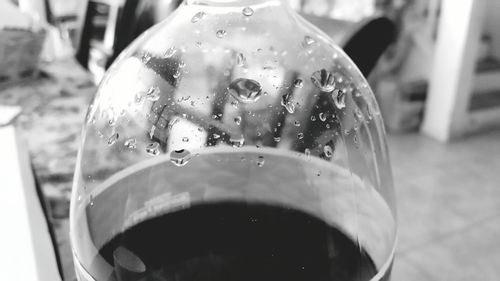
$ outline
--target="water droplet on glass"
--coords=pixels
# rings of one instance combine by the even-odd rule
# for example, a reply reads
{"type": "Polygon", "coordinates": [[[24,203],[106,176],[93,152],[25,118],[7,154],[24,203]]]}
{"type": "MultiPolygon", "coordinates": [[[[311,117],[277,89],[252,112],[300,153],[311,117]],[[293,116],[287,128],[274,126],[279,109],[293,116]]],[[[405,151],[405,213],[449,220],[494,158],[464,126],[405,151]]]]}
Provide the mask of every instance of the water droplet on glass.
{"type": "Polygon", "coordinates": [[[110,146],[114,145],[119,138],[119,134],[117,133],[114,134],[108,138],[107,144],[110,146]]]}
{"type": "Polygon", "coordinates": [[[310,118],[311,121],[316,121],[316,118],[313,114],[310,118]]]}
{"type": "Polygon", "coordinates": [[[291,99],[291,95],[289,94],[285,94],[284,96],[283,94],[281,101],[281,105],[284,106],[287,111],[291,114],[293,114],[295,111],[295,105],[291,99]]]}
{"type": "Polygon", "coordinates": [[[151,101],[155,101],[159,100],[160,96],[160,89],[157,87],[150,87],[146,95],[147,99],[151,101]]]}
{"type": "Polygon", "coordinates": [[[342,91],[337,89],[333,92],[332,97],[334,101],[335,106],[339,109],[342,109],[346,107],[345,98],[345,93],[342,91]]]}
{"type": "Polygon", "coordinates": [[[177,51],[177,49],[175,47],[171,47],[165,51],[164,56],[165,58],[169,58],[173,56],[177,51]]]}
{"type": "Polygon", "coordinates": [[[200,48],[201,48],[203,44],[201,43],[203,42],[197,41],[196,44],[197,47],[200,48]]]}
{"type": "Polygon", "coordinates": [[[258,158],[257,163],[258,167],[263,167],[265,163],[265,159],[264,156],[258,156],[258,158]]]}
{"type": "Polygon", "coordinates": [[[179,70],[176,70],[173,75],[173,78],[177,78],[176,79],[180,77],[181,73],[179,70]]]}
{"type": "Polygon", "coordinates": [[[221,136],[218,134],[214,133],[213,136],[214,139],[219,139],[221,136]]]}
{"type": "Polygon", "coordinates": [[[152,156],[156,156],[160,154],[159,145],[159,143],[158,142],[155,142],[148,144],[145,149],[148,154],[152,156]]]}
{"type": "Polygon", "coordinates": [[[142,56],[142,61],[145,65],[146,64],[151,60],[152,56],[148,53],[144,53],[142,56]]]}
{"type": "Polygon", "coordinates": [[[116,120],[115,119],[111,119],[108,121],[108,125],[111,127],[115,126],[116,124],[116,120]]]}
{"type": "Polygon", "coordinates": [[[294,126],[299,127],[301,125],[299,121],[297,120],[295,121],[294,122],[294,126]]]}
{"type": "Polygon", "coordinates": [[[363,119],[364,116],[363,115],[362,111],[358,108],[357,107],[354,111],[355,116],[360,120],[363,119]]]}
{"type": "Polygon", "coordinates": [[[91,195],[89,196],[90,206],[93,206],[94,204],[94,200],[93,195],[91,195]]]}
{"type": "Polygon", "coordinates": [[[327,118],[327,114],[323,112],[319,113],[319,118],[322,122],[326,121],[327,118]]]}
{"type": "Polygon", "coordinates": [[[237,109],[239,105],[238,101],[234,100],[235,101],[231,101],[231,105],[235,108],[237,109]]]}
{"type": "Polygon", "coordinates": [[[238,53],[236,59],[237,66],[243,67],[244,66],[246,61],[246,57],[242,53],[238,53]]]}
{"type": "Polygon", "coordinates": [[[234,118],[234,122],[238,125],[240,125],[242,120],[241,116],[238,116],[234,118]]]}
{"type": "Polygon", "coordinates": [[[302,88],[303,86],[303,80],[301,79],[296,79],[293,84],[295,88],[302,88]]]}
{"type": "Polygon", "coordinates": [[[290,102],[291,103],[287,103],[285,106],[285,107],[290,114],[293,114],[295,111],[295,104],[294,104],[290,102]]]}
{"type": "Polygon", "coordinates": [[[297,139],[303,139],[304,138],[304,134],[302,133],[298,133],[297,137],[299,138],[297,139]]]}
{"type": "Polygon", "coordinates": [[[244,144],[245,143],[245,139],[243,137],[239,137],[237,138],[230,138],[230,143],[231,143],[233,147],[237,148],[241,148],[244,144]]]}
{"type": "Polygon", "coordinates": [[[225,30],[221,30],[223,29],[219,30],[216,32],[216,36],[217,38],[221,38],[221,39],[226,37],[227,33],[227,31],[225,30]]]}
{"type": "Polygon", "coordinates": [[[358,143],[358,139],[356,134],[355,133],[353,140],[356,145],[358,143]]]}
{"type": "Polygon", "coordinates": [[[192,17],[191,22],[194,23],[195,23],[199,21],[205,17],[206,15],[206,13],[202,11],[197,13],[192,17]]]}
{"type": "Polygon", "coordinates": [[[322,69],[322,70],[314,72],[311,77],[311,80],[315,86],[319,88],[321,91],[326,92],[332,92],[335,88],[335,80],[333,74],[328,71],[324,69],[322,69]]]}
{"type": "Polygon", "coordinates": [[[184,61],[180,61],[178,65],[179,68],[183,68],[186,67],[186,63],[184,61]]]}
{"type": "Polygon", "coordinates": [[[318,170],[316,173],[317,176],[321,176],[321,170],[318,170]]]}
{"type": "Polygon", "coordinates": [[[274,141],[276,142],[280,142],[281,140],[281,138],[279,137],[274,137],[274,141]]]}
{"type": "Polygon", "coordinates": [[[127,139],[124,143],[124,146],[130,149],[135,149],[137,146],[137,142],[135,138],[131,138],[127,139]]]}
{"type": "Polygon", "coordinates": [[[192,157],[192,155],[189,151],[184,149],[179,149],[181,150],[175,150],[170,153],[170,160],[174,165],[179,166],[185,166],[189,161],[192,157]]]}
{"type": "Polygon", "coordinates": [[[262,93],[262,88],[259,82],[250,79],[240,78],[235,80],[229,85],[228,90],[231,95],[238,100],[244,103],[248,103],[255,102],[261,97],[262,93]]]}
{"type": "Polygon", "coordinates": [[[307,35],[304,38],[303,43],[302,41],[302,45],[305,49],[306,48],[310,46],[315,43],[315,40],[311,37],[307,35]]]}
{"type": "Polygon", "coordinates": [[[329,145],[325,145],[323,151],[326,157],[331,158],[333,154],[333,150],[332,149],[329,145]]]}
{"type": "Polygon", "coordinates": [[[312,151],[308,148],[307,147],[304,151],[304,153],[306,156],[310,156],[311,152],[312,151]]]}
{"type": "Polygon", "coordinates": [[[242,11],[242,13],[243,15],[248,17],[253,15],[254,14],[254,10],[253,9],[249,7],[245,7],[242,11]]]}
{"type": "Polygon", "coordinates": [[[183,137],[182,140],[184,142],[189,142],[189,138],[187,137],[183,137]]]}

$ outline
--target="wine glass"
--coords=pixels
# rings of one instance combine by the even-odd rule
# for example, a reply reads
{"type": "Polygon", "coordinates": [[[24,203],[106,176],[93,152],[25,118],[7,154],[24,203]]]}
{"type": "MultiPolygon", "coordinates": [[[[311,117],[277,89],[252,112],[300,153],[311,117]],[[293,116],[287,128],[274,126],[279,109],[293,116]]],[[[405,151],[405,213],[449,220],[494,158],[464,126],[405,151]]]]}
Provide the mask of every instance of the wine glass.
{"type": "Polygon", "coordinates": [[[373,94],[367,82],[355,65],[333,41],[294,12],[285,1],[273,0],[187,0],[169,17],[143,34],[121,54],[102,80],[86,117],[75,175],[71,207],[71,238],[77,275],[80,281],[191,280],[205,281],[218,280],[388,280],[393,259],[397,228],[392,178],[382,119],[373,94]]]}

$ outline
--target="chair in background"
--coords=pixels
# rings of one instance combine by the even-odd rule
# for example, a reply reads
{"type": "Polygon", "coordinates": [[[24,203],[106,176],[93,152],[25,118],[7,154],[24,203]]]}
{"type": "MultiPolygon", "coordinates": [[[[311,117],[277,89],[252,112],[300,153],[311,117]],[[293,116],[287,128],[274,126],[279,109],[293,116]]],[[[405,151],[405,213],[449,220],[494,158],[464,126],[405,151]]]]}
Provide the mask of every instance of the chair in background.
{"type": "Polygon", "coordinates": [[[381,56],[394,41],[396,37],[396,27],[393,21],[386,17],[382,16],[376,16],[367,18],[359,22],[351,22],[310,15],[303,15],[307,20],[315,25],[332,38],[347,54],[351,58],[361,71],[366,78],[369,75],[375,66],[381,56]]]}

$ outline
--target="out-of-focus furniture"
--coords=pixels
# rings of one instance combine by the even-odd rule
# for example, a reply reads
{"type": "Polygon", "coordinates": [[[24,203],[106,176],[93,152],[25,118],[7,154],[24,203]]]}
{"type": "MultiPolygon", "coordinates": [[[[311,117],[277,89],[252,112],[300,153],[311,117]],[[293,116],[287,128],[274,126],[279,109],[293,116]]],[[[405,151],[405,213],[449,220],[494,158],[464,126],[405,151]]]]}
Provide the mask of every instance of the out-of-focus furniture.
{"type": "MultiPolygon", "coordinates": [[[[147,29],[164,18],[180,4],[180,0],[89,0],[80,41],[76,57],[81,64],[95,74],[99,80],[104,72],[119,54],[124,49],[137,37],[147,29]],[[160,10],[165,12],[159,15],[160,10]]],[[[316,25],[336,41],[354,61],[361,71],[366,75],[370,73],[380,56],[394,40],[396,31],[394,23],[386,17],[380,16],[375,16],[356,22],[351,22],[310,15],[303,15],[306,19],[316,25]]]]}
{"type": "MultiPolygon", "coordinates": [[[[68,60],[41,64],[41,75],[36,78],[23,83],[0,89],[0,104],[10,106],[19,106],[23,110],[12,123],[16,130],[16,141],[21,138],[25,141],[21,148],[29,152],[29,161],[25,162],[33,166],[33,172],[29,171],[26,180],[33,181],[33,176],[39,184],[40,192],[47,201],[47,209],[51,210],[49,219],[53,224],[61,256],[60,262],[64,270],[65,280],[74,280],[72,257],[69,242],[67,224],[68,210],[74,170],[79,142],[78,140],[88,105],[95,91],[95,87],[89,74],[75,60],[68,60]]],[[[10,172],[16,164],[12,159],[12,150],[0,145],[0,162],[5,160],[8,165],[7,169],[0,168],[0,179],[4,182],[6,178],[4,172],[11,176],[10,172]],[[4,153],[2,149],[8,149],[8,153],[4,153]]],[[[12,200],[7,196],[3,196],[6,186],[2,184],[0,190],[0,219],[14,212],[10,207],[3,208],[3,200],[12,200]]],[[[5,278],[5,280],[39,280],[20,277],[16,278],[5,278]]],[[[0,256],[4,248],[2,242],[9,240],[0,239],[0,256]]],[[[0,272],[3,266],[12,264],[8,262],[0,264],[0,272]]],[[[15,261],[22,267],[21,258],[15,261]]],[[[0,280],[4,280],[4,275],[0,274],[0,280]]],[[[9,229],[2,226],[2,232],[9,229]]],[[[0,136],[0,144],[5,142],[0,136]]],[[[57,279],[46,278],[42,281],[57,279]]],[[[32,247],[27,244],[21,247],[32,247]]],[[[2,220],[2,224],[7,221],[2,220]]],[[[40,232],[44,231],[41,227],[40,232]]]]}
{"type": "Polygon", "coordinates": [[[32,18],[27,14],[22,12],[17,6],[10,2],[5,0],[1,0],[0,3],[0,30],[6,27],[27,29],[31,27],[32,22],[32,18]]]}
{"type": "Polygon", "coordinates": [[[76,56],[81,65],[90,70],[94,75],[96,81],[100,80],[105,71],[121,52],[136,38],[143,32],[164,18],[180,4],[181,0],[89,0],[87,7],[76,56]]]}
{"type": "Polygon", "coordinates": [[[0,272],[2,280],[20,280],[33,281],[62,280],[57,259],[57,246],[44,209],[43,195],[37,190],[26,145],[21,139],[13,126],[0,127],[0,177],[2,181],[0,192],[0,220],[2,227],[0,234],[0,272]]]}
{"type": "Polygon", "coordinates": [[[48,0],[18,0],[18,5],[21,10],[31,15],[36,18],[40,21],[45,23],[50,21],[51,14],[49,5],[48,4],[48,0]]]}
{"type": "Polygon", "coordinates": [[[427,89],[427,85],[426,81],[420,81],[403,83],[392,77],[387,77],[377,82],[374,89],[377,96],[378,102],[384,121],[386,129],[392,133],[404,133],[418,131],[420,126],[424,109],[427,89]]]}
{"type": "Polygon", "coordinates": [[[74,56],[74,50],[78,44],[84,15],[87,5],[86,1],[74,0],[45,0],[46,3],[47,17],[49,23],[57,29],[58,40],[67,42],[71,44],[72,50],[71,56],[74,56]]]}
{"type": "Polygon", "coordinates": [[[39,59],[46,33],[44,29],[34,21],[34,18],[28,14],[21,11],[17,6],[6,0],[0,1],[0,89],[34,76],[37,74],[39,59]]]}
{"type": "Polygon", "coordinates": [[[90,0],[87,5],[85,14],[83,20],[83,25],[81,29],[81,36],[77,48],[76,57],[79,63],[84,67],[90,70],[94,75],[96,81],[100,80],[109,62],[109,58],[113,56],[113,52],[116,29],[119,24],[118,19],[124,4],[123,0],[90,0]]]}
{"type": "Polygon", "coordinates": [[[55,190],[70,191],[78,145],[78,140],[87,107],[95,91],[95,87],[91,80],[90,75],[86,72],[73,60],[59,61],[41,65],[41,75],[35,79],[0,90],[0,104],[8,106],[19,106],[23,110],[13,123],[21,136],[26,140],[36,174],[41,182],[45,192],[49,195],[55,190]]]}
{"type": "Polygon", "coordinates": [[[0,89],[34,76],[38,73],[38,64],[42,47],[45,37],[45,31],[43,30],[36,31],[17,29],[0,29],[0,89]]]}
{"type": "Polygon", "coordinates": [[[395,39],[396,33],[396,28],[393,22],[386,17],[380,16],[370,17],[358,22],[351,22],[310,15],[303,15],[306,19],[315,25],[332,38],[338,45],[342,47],[347,54],[355,63],[364,75],[367,76],[370,74],[379,58],[395,39]]]}

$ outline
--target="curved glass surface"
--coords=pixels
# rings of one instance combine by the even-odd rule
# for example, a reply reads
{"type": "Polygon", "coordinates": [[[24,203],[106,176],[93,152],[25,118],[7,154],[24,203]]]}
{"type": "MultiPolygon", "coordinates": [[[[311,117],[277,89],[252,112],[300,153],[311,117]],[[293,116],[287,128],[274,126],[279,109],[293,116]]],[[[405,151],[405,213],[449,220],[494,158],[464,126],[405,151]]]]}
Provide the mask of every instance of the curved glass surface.
{"type": "MultiPolygon", "coordinates": [[[[142,35],[116,60],[103,79],[87,114],[75,176],[71,209],[71,238],[79,280],[169,280],[169,261],[179,258],[152,253],[155,247],[169,253],[174,246],[168,233],[179,230],[176,240],[196,231],[195,241],[211,235],[211,226],[218,228],[217,220],[233,221],[225,214],[239,214],[242,208],[251,223],[270,220],[268,215],[251,219],[269,206],[290,212],[288,217],[294,217],[297,212],[318,220],[355,245],[358,256],[352,261],[340,254],[338,260],[345,260],[355,274],[350,280],[380,280],[388,277],[396,238],[396,224],[392,177],[381,116],[370,87],[355,65],[334,42],[295,13],[284,1],[245,0],[241,1],[185,1],[171,16],[142,35]],[[165,218],[162,222],[146,228],[155,218],[165,218]],[[355,263],[365,264],[371,270],[356,269],[355,263]],[[193,214],[205,207],[203,220],[193,214]],[[225,206],[226,212],[217,212],[215,206],[225,206]],[[206,226],[195,230],[186,228],[194,225],[206,226]],[[129,234],[141,227],[140,236],[129,234]],[[148,241],[156,246],[144,251],[148,241]],[[160,239],[151,233],[165,233],[160,239]]],[[[212,271],[205,280],[226,280],[215,276],[231,276],[218,267],[217,274],[204,263],[204,270],[193,266],[189,272],[212,271]]],[[[333,233],[323,245],[330,257],[347,242],[338,243],[333,233]]],[[[334,265],[340,261],[327,260],[331,272],[320,276],[325,280],[335,280],[334,265]]],[[[241,250],[238,245],[265,242],[249,240],[230,246],[241,250]]],[[[188,254],[192,242],[178,241],[188,254]]],[[[177,279],[199,280],[176,272],[177,279]]],[[[276,231],[262,226],[266,238],[276,231]]],[[[227,224],[228,229],[243,229],[240,224],[227,224]]],[[[297,234],[308,228],[297,223],[297,234]]],[[[276,217],[271,225],[284,222],[276,217]]],[[[303,237],[304,246],[313,238],[303,237]]],[[[286,241],[287,232],[278,234],[286,241]]],[[[246,234],[235,232],[229,238],[246,234]]],[[[219,253],[218,247],[207,252],[219,253]]]]}

